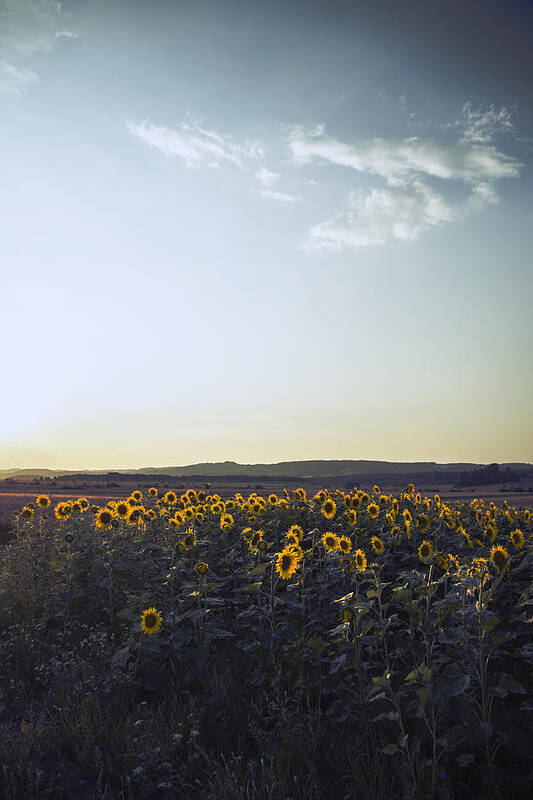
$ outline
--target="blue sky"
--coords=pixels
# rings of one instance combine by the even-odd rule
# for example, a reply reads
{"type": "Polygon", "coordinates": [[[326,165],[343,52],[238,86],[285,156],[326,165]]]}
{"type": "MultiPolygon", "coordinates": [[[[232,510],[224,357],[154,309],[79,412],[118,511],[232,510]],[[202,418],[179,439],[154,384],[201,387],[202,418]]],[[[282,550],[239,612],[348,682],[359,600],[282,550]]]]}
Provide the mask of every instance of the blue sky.
{"type": "Polygon", "coordinates": [[[7,389],[2,399],[0,467],[112,468],[225,460],[261,462],[308,458],[364,458],[479,462],[532,460],[531,256],[533,213],[532,7],[530,3],[388,2],[121,2],[0,0],[0,145],[2,154],[0,259],[4,300],[0,315],[7,389]]]}

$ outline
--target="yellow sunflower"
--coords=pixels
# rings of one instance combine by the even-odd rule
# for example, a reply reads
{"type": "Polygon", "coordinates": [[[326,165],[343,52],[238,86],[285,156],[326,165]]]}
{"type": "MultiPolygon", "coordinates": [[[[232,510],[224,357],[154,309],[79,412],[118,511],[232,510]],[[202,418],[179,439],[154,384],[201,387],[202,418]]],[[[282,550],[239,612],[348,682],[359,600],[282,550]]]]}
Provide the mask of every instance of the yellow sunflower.
{"type": "Polygon", "coordinates": [[[158,491],[156,487],[150,487],[148,491],[149,495],[153,497],[157,497],[158,493],[158,491]]]}
{"type": "Polygon", "coordinates": [[[168,504],[173,505],[177,503],[177,496],[175,492],[171,490],[167,491],[163,498],[163,501],[168,504]]]}
{"type": "Polygon", "coordinates": [[[36,499],[36,501],[37,505],[41,508],[46,508],[50,506],[50,498],[46,495],[39,495],[36,499]]]}
{"type": "Polygon", "coordinates": [[[340,539],[335,533],[331,532],[325,532],[322,537],[322,542],[326,550],[330,552],[333,552],[340,549],[340,539]]]}
{"type": "Polygon", "coordinates": [[[141,625],[143,633],[148,634],[148,635],[157,633],[161,627],[163,619],[159,612],[153,607],[143,610],[141,617],[141,625]]]}
{"type": "Polygon", "coordinates": [[[327,498],[323,503],[321,507],[321,512],[323,516],[327,519],[331,519],[335,516],[337,507],[335,502],[332,498],[327,498]]]}
{"type": "Polygon", "coordinates": [[[492,547],[490,554],[490,559],[492,563],[499,573],[503,572],[507,569],[509,557],[508,552],[502,545],[496,545],[492,547]]]}
{"type": "Polygon", "coordinates": [[[34,511],[31,507],[27,506],[25,506],[20,513],[20,516],[24,519],[30,520],[32,519],[34,515],[34,511]]]}
{"type": "Polygon", "coordinates": [[[365,552],[361,549],[355,550],[354,559],[354,563],[357,570],[362,573],[366,572],[367,564],[367,560],[365,552]]]}
{"type": "Polygon", "coordinates": [[[352,549],[352,541],[348,536],[344,535],[339,538],[339,549],[345,554],[349,554],[352,549]]]}
{"type": "Polygon", "coordinates": [[[279,500],[276,494],[273,493],[268,496],[268,501],[270,505],[277,505],[279,501],[279,500]]]}
{"type": "Polygon", "coordinates": [[[220,521],[220,529],[225,532],[229,530],[234,524],[234,519],[232,515],[226,513],[221,516],[220,521]]]}
{"type": "Polygon", "coordinates": [[[434,552],[433,545],[428,540],[423,540],[418,549],[418,557],[422,563],[427,563],[432,559],[434,552]]]}
{"type": "Polygon", "coordinates": [[[373,549],[375,553],[379,554],[383,553],[385,548],[384,547],[383,541],[377,536],[372,536],[371,539],[371,544],[373,549]]]}
{"type": "Polygon", "coordinates": [[[288,533],[297,536],[299,542],[301,542],[303,538],[304,534],[303,530],[300,526],[295,524],[290,527],[288,533]]]}
{"type": "Polygon", "coordinates": [[[522,548],[524,544],[524,534],[519,528],[510,533],[510,539],[514,547],[518,550],[522,548]]]}
{"type": "Polygon", "coordinates": [[[70,504],[63,502],[59,502],[55,507],[54,512],[56,519],[60,520],[60,521],[68,519],[70,512],[70,504]]]}
{"type": "Polygon", "coordinates": [[[103,530],[111,529],[112,525],[111,524],[114,517],[113,513],[109,508],[104,508],[97,511],[95,517],[95,523],[97,527],[103,530]]]}
{"type": "Polygon", "coordinates": [[[292,550],[286,548],[277,554],[276,565],[276,571],[283,580],[286,580],[294,574],[298,567],[300,559],[297,553],[292,550]]]}
{"type": "Polygon", "coordinates": [[[196,571],[197,571],[199,575],[203,575],[207,572],[208,568],[208,564],[205,562],[200,562],[196,567],[196,571]]]}
{"type": "Polygon", "coordinates": [[[127,520],[131,513],[131,506],[125,501],[119,501],[116,505],[115,509],[117,517],[121,519],[127,520]]]}
{"type": "Polygon", "coordinates": [[[357,513],[355,509],[351,509],[351,510],[347,512],[346,517],[348,525],[351,527],[355,526],[357,521],[357,513]]]}
{"type": "Polygon", "coordinates": [[[367,507],[366,511],[370,518],[373,519],[377,518],[379,514],[380,509],[378,504],[375,502],[371,502],[367,507]]]}

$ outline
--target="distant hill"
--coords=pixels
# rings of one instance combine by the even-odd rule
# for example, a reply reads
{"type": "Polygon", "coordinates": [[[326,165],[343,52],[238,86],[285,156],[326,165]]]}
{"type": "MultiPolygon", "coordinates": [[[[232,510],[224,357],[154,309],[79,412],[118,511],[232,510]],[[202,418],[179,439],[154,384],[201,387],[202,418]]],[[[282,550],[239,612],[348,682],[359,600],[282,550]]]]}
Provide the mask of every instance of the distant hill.
{"type": "MultiPolygon", "coordinates": [[[[462,463],[441,464],[436,462],[394,462],[371,460],[307,460],[282,462],[271,464],[241,464],[231,461],[193,464],[185,466],[153,467],[125,470],[78,470],[18,469],[0,470],[0,479],[29,480],[40,477],[51,478],[63,476],[112,476],[124,475],[184,477],[203,477],[298,478],[305,479],[322,478],[387,479],[426,480],[453,482],[459,475],[467,472],[471,474],[488,467],[484,464],[462,463]]],[[[512,470],[519,477],[533,477],[533,465],[528,463],[505,463],[498,466],[503,470],[512,470]]]]}

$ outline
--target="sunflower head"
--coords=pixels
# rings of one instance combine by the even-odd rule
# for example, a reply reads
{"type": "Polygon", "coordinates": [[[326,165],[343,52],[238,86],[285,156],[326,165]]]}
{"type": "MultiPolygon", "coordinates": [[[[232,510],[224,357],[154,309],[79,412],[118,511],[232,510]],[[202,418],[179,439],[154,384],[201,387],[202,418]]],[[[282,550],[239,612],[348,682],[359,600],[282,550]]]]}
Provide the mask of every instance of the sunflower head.
{"type": "Polygon", "coordinates": [[[357,513],[355,509],[352,509],[347,512],[346,516],[347,520],[349,526],[352,527],[356,525],[357,517],[357,513]]]}
{"type": "Polygon", "coordinates": [[[95,516],[95,523],[97,527],[103,530],[111,529],[111,524],[114,517],[113,513],[109,508],[104,508],[98,510],[95,516]]]}
{"type": "Polygon", "coordinates": [[[376,554],[381,554],[384,552],[384,545],[382,540],[377,536],[371,536],[371,542],[372,548],[376,554]]]}
{"type": "Polygon", "coordinates": [[[351,552],[352,546],[352,541],[348,536],[344,535],[339,538],[339,547],[343,554],[347,554],[351,552]]]}
{"type": "Polygon", "coordinates": [[[434,553],[433,545],[428,540],[423,540],[418,549],[418,556],[421,562],[425,563],[429,562],[432,558],[434,553]]]}
{"type": "Polygon", "coordinates": [[[498,572],[502,573],[507,569],[509,557],[508,552],[502,545],[496,545],[492,547],[490,554],[490,559],[492,563],[498,572]]]}
{"type": "Polygon", "coordinates": [[[519,528],[510,533],[510,539],[514,547],[518,550],[522,548],[524,544],[524,534],[519,528]]]}
{"type": "Polygon", "coordinates": [[[336,504],[334,500],[328,497],[323,503],[321,508],[321,512],[323,516],[327,519],[331,519],[335,516],[336,512],[336,504]]]}
{"type": "Polygon", "coordinates": [[[330,552],[334,552],[340,548],[340,539],[335,533],[331,532],[325,532],[322,537],[322,542],[326,550],[330,552]]]}
{"type": "Polygon", "coordinates": [[[50,498],[46,495],[39,495],[36,499],[36,501],[37,505],[41,508],[46,508],[50,506],[50,498]]]}
{"type": "Polygon", "coordinates": [[[379,495],[381,491],[381,488],[377,484],[373,486],[373,492],[375,495],[379,495]]]}
{"type": "Polygon", "coordinates": [[[156,487],[150,487],[148,491],[148,494],[152,497],[157,497],[158,493],[158,491],[156,487]]]}
{"type": "Polygon", "coordinates": [[[365,552],[361,549],[357,549],[354,555],[354,564],[357,571],[363,573],[366,571],[367,565],[367,560],[365,552]]]}
{"type": "Polygon", "coordinates": [[[283,580],[286,580],[294,574],[298,567],[300,560],[299,554],[293,550],[286,548],[277,554],[276,563],[276,571],[283,580]]]}
{"type": "Polygon", "coordinates": [[[30,520],[34,517],[34,512],[32,508],[28,506],[25,506],[22,510],[20,514],[20,515],[23,519],[30,520]]]}
{"type": "Polygon", "coordinates": [[[148,634],[148,635],[157,633],[161,627],[163,619],[159,612],[153,607],[144,610],[141,616],[141,625],[143,633],[148,634]]]}
{"type": "Polygon", "coordinates": [[[367,510],[368,516],[372,519],[374,519],[378,517],[380,509],[378,504],[376,502],[372,502],[367,506],[367,510]]]}

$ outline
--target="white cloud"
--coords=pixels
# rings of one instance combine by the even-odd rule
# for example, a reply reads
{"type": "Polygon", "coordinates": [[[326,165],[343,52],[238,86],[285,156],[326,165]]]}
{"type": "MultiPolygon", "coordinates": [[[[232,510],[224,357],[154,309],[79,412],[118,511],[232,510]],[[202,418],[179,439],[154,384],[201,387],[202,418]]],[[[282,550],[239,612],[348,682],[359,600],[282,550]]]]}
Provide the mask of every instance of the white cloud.
{"type": "Polygon", "coordinates": [[[55,34],[55,38],[66,38],[75,39],[79,38],[79,34],[73,31],[61,30],[62,31],[57,31],[55,34]]]}
{"type": "Polygon", "coordinates": [[[299,201],[302,198],[291,195],[266,189],[258,192],[261,196],[282,202],[288,202],[290,203],[299,201]]]}
{"type": "Polygon", "coordinates": [[[0,0],[0,93],[18,96],[23,95],[27,89],[39,83],[39,76],[24,63],[37,52],[51,51],[57,38],[61,36],[78,37],[74,32],[67,30],[58,30],[58,26],[66,19],[61,4],[55,0],[0,0]]]}
{"type": "Polygon", "coordinates": [[[416,181],[413,185],[406,187],[393,187],[382,190],[376,189],[365,197],[355,192],[350,193],[348,201],[348,210],[332,219],[314,226],[310,229],[305,249],[318,250],[330,249],[337,250],[347,246],[356,247],[386,244],[395,240],[406,241],[414,240],[427,228],[452,220],[455,212],[442,196],[420,181],[416,181]]]}
{"type": "Polygon", "coordinates": [[[39,83],[39,75],[33,71],[25,69],[20,69],[6,62],[0,62],[0,94],[4,94],[18,96],[22,96],[30,87],[39,83]]]}
{"type": "Polygon", "coordinates": [[[276,183],[280,176],[280,175],[263,167],[255,173],[256,177],[266,188],[271,189],[274,184],[276,183]]]}
{"type": "Polygon", "coordinates": [[[299,127],[293,128],[289,136],[289,144],[294,164],[305,165],[318,161],[377,176],[385,180],[388,188],[375,188],[365,197],[351,192],[346,211],[309,229],[305,248],[314,250],[381,245],[395,240],[406,241],[417,239],[424,230],[454,219],[463,214],[477,212],[500,201],[493,184],[500,179],[518,177],[522,165],[514,158],[503,153],[491,143],[495,131],[514,131],[508,109],[477,111],[468,102],[463,109],[460,138],[453,142],[417,137],[401,139],[371,139],[348,144],[327,136],[323,125],[309,130],[299,127]],[[451,183],[460,185],[449,200],[445,195],[451,183]],[[456,198],[466,193],[466,200],[456,198]]]}
{"type": "Polygon", "coordinates": [[[447,180],[454,179],[472,182],[518,176],[520,165],[512,158],[498,151],[494,146],[461,140],[451,144],[415,137],[399,140],[374,139],[348,144],[330,138],[318,137],[297,127],[290,135],[289,145],[295,164],[304,165],[317,159],[363,172],[368,172],[381,176],[391,185],[397,185],[415,177],[424,175],[447,180]]]}
{"type": "Polygon", "coordinates": [[[247,141],[241,144],[233,143],[229,136],[224,136],[214,131],[205,130],[192,123],[183,123],[177,128],[169,128],[146,121],[138,123],[127,121],[127,126],[130,131],[145,143],[159,150],[165,155],[181,157],[189,167],[204,165],[212,167],[217,167],[226,162],[243,169],[246,167],[246,161],[260,158],[264,155],[262,149],[257,142],[247,141]]]}

